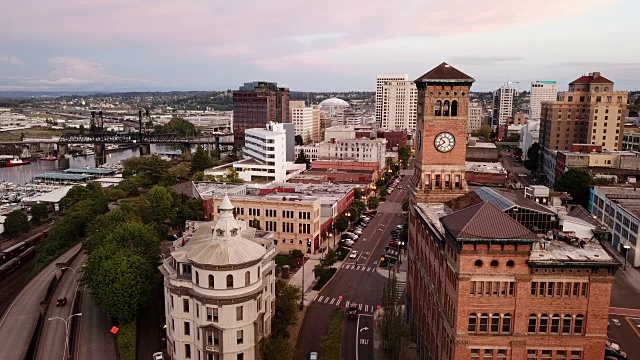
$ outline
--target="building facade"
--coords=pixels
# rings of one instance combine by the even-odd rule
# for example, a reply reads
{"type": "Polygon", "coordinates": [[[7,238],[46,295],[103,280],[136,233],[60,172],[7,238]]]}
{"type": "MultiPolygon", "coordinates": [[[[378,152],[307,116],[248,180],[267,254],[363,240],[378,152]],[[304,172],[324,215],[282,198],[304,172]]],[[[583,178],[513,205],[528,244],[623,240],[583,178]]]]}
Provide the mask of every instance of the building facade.
{"type": "Polygon", "coordinates": [[[528,151],[532,144],[539,141],[540,121],[538,120],[536,121],[530,121],[524,126],[520,130],[520,134],[519,147],[523,153],[523,161],[528,159],[528,151]]]}
{"type": "Polygon", "coordinates": [[[512,116],[514,96],[516,90],[512,88],[510,84],[506,84],[501,87],[493,92],[492,111],[492,126],[503,126],[507,124],[507,119],[512,116]]]}
{"type": "Polygon", "coordinates": [[[287,159],[287,134],[283,124],[279,123],[270,122],[260,129],[245,129],[245,144],[243,150],[243,160],[234,163],[233,166],[242,178],[247,181],[285,181],[286,177],[287,159]]]}
{"type": "Polygon", "coordinates": [[[529,115],[529,119],[535,121],[540,120],[541,115],[541,108],[542,102],[549,101],[555,101],[557,97],[558,89],[556,81],[535,81],[531,83],[530,98],[529,115]]]}
{"type": "Polygon", "coordinates": [[[234,219],[234,207],[227,196],[219,206],[220,214],[216,221],[190,224],[181,242],[171,250],[171,256],[163,260],[160,270],[164,277],[164,290],[167,340],[167,350],[170,359],[183,360],[252,360],[260,358],[259,349],[260,341],[271,334],[271,322],[275,306],[275,257],[278,248],[271,244],[260,244],[255,241],[255,229],[248,228],[244,222],[234,219]]]}
{"type": "Polygon", "coordinates": [[[481,105],[477,102],[471,102],[469,105],[469,110],[467,126],[467,131],[470,132],[479,131],[482,126],[483,109],[481,105]]]}
{"type": "Polygon", "coordinates": [[[383,86],[386,82],[393,81],[408,81],[408,74],[378,74],[376,81],[376,95],[375,102],[376,106],[375,111],[375,119],[377,124],[382,124],[383,104],[383,86]]]}
{"type": "Polygon", "coordinates": [[[417,96],[417,89],[415,84],[411,81],[384,81],[382,87],[382,103],[381,128],[387,130],[402,130],[411,132],[415,132],[416,124],[417,96]]]}
{"type": "Polygon", "coordinates": [[[322,113],[321,110],[321,106],[317,105],[316,105],[312,107],[312,133],[311,131],[312,142],[318,142],[322,141],[321,134],[321,117],[322,113]]]}
{"type": "Polygon", "coordinates": [[[278,87],[276,83],[268,82],[253,82],[246,83],[237,90],[233,92],[233,113],[234,121],[233,125],[234,137],[234,143],[237,148],[244,146],[244,134],[246,129],[255,128],[263,128],[268,122],[285,123],[291,123],[290,115],[289,102],[290,93],[288,88],[278,87]]]}
{"type": "Polygon", "coordinates": [[[304,101],[290,101],[291,120],[294,125],[295,131],[295,135],[301,136],[305,142],[313,142],[313,124],[314,116],[312,107],[307,107],[304,101]]]}
{"type": "Polygon", "coordinates": [[[318,160],[330,160],[335,161],[339,160],[361,162],[374,162],[378,163],[381,170],[386,166],[385,158],[387,141],[386,139],[334,139],[318,144],[319,149],[318,160]]]}
{"type": "Polygon", "coordinates": [[[624,129],[623,143],[622,146],[623,150],[640,150],[640,127],[634,126],[625,126],[624,129]]]}

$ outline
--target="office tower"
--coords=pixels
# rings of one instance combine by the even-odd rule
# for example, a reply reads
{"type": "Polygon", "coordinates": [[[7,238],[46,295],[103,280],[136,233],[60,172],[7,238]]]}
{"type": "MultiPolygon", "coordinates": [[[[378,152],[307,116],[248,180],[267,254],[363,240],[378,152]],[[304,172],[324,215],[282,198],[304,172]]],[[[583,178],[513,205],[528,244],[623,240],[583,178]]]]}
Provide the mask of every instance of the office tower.
{"type": "MultiPolygon", "coordinates": [[[[300,135],[303,139],[304,142],[313,142],[313,136],[314,126],[313,122],[314,118],[314,108],[305,106],[305,101],[290,101],[291,119],[294,125],[295,131],[295,135],[300,135]]],[[[319,115],[318,118],[319,121],[319,115]]]]}
{"type": "Polygon", "coordinates": [[[542,101],[555,101],[557,97],[558,89],[556,81],[535,81],[531,83],[531,87],[529,113],[529,120],[535,121],[536,120],[540,120],[541,106],[542,101]]]}
{"type": "Polygon", "coordinates": [[[511,87],[512,86],[508,83],[493,92],[492,113],[492,126],[503,126],[507,124],[507,118],[512,115],[513,107],[513,102],[515,93],[515,89],[511,87]]]}
{"type": "Polygon", "coordinates": [[[417,89],[415,83],[411,81],[390,80],[382,82],[382,99],[381,128],[387,130],[402,130],[411,132],[415,131],[416,127],[417,95],[417,89]]]}
{"type": "Polygon", "coordinates": [[[256,82],[246,83],[237,90],[233,92],[234,114],[234,143],[236,147],[242,147],[244,144],[244,139],[245,129],[254,128],[263,128],[268,122],[287,123],[291,123],[289,105],[289,88],[277,87],[277,83],[257,81],[256,82]]]}
{"type": "Polygon", "coordinates": [[[467,126],[467,132],[471,132],[480,130],[482,123],[483,109],[479,102],[471,102],[469,105],[469,110],[467,126]]]}
{"type": "Polygon", "coordinates": [[[376,111],[375,115],[377,124],[382,124],[383,98],[383,84],[388,81],[408,81],[408,74],[378,74],[376,84],[376,99],[375,97],[376,105],[376,111]]]}

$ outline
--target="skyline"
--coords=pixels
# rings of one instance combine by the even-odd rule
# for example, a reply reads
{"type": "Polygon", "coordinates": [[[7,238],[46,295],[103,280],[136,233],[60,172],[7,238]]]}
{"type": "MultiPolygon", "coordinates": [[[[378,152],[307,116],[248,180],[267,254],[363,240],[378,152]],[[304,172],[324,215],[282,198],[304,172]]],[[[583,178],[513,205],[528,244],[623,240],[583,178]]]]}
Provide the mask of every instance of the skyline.
{"type": "Polygon", "coordinates": [[[640,11],[640,4],[627,0],[506,1],[501,0],[480,4],[476,1],[456,0],[447,2],[404,0],[391,3],[382,0],[342,2],[330,0],[319,6],[307,1],[290,4],[284,1],[235,3],[199,0],[181,2],[141,0],[38,0],[39,4],[16,2],[7,5],[0,17],[0,91],[123,91],[216,90],[237,89],[242,83],[259,80],[273,81],[294,91],[375,91],[376,73],[407,73],[412,80],[444,61],[475,77],[474,91],[492,91],[510,80],[518,90],[528,90],[530,82],[537,80],[556,80],[560,91],[566,90],[569,82],[586,73],[599,71],[621,90],[640,90],[640,49],[628,46],[632,41],[634,14],[640,11]]]}

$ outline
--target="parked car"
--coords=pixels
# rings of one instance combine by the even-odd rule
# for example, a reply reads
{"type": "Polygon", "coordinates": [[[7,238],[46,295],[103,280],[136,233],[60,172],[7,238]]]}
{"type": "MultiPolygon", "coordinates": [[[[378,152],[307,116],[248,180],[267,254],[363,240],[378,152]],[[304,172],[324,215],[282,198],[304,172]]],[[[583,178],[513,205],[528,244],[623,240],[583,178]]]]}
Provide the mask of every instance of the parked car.
{"type": "Polygon", "coordinates": [[[67,303],[67,298],[65,297],[63,297],[56,300],[56,307],[62,307],[66,305],[67,303]]]}
{"type": "Polygon", "coordinates": [[[352,259],[356,259],[358,256],[358,251],[354,251],[356,250],[352,251],[350,255],[348,256],[352,259]]]}
{"type": "Polygon", "coordinates": [[[357,239],[357,236],[354,234],[347,232],[346,232],[342,234],[341,237],[342,240],[346,239],[350,239],[351,240],[357,239]]]}
{"type": "Polygon", "coordinates": [[[361,215],[361,220],[362,218],[365,222],[369,222],[371,219],[368,217],[363,215],[362,217],[361,215]]]}
{"type": "Polygon", "coordinates": [[[309,360],[318,360],[318,353],[316,352],[311,352],[309,358],[309,360]]]}
{"type": "Polygon", "coordinates": [[[357,235],[362,235],[362,230],[358,228],[353,228],[355,229],[350,229],[349,232],[355,233],[357,235]]]}
{"type": "Polygon", "coordinates": [[[389,244],[389,246],[397,248],[399,247],[399,245],[397,241],[390,241],[389,244]]]}
{"type": "Polygon", "coordinates": [[[153,354],[153,360],[164,360],[164,356],[162,352],[157,352],[153,354]]]}
{"type": "Polygon", "coordinates": [[[351,236],[352,239],[358,239],[359,236],[356,234],[352,232],[346,232],[344,233],[350,236],[351,236]]]}
{"type": "Polygon", "coordinates": [[[351,248],[354,244],[354,242],[350,240],[345,240],[340,242],[340,245],[347,248],[351,248]]]}
{"type": "Polygon", "coordinates": [[[609,356],[614,357],[621,360],[628,359],[628,356],[624,351],[620,350],[618,351],[611,347],[606,347],[605,350],[605,356],[609,356]]]}

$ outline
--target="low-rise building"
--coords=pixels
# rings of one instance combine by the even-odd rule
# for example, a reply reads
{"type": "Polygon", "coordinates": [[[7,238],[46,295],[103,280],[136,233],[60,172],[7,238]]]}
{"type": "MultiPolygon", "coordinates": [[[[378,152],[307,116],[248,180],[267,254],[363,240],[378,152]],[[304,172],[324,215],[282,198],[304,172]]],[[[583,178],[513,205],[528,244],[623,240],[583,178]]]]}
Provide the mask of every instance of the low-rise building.
{"type": "Polygon", "coordinates": [[[523,126],[520,130],[520,136],[519,147],[523,153],[523,161],[528,159],[528,151],[532,144],[539,141],[540,121],[538,120],[534,120],[527,122],[526,126],[523,126]]]}
{"type": "Polygon", "coordinates": [[[260,358],[259,346],[262,339],[267,338],[271,332],[271,324],[275,303],[275,256],[278,252],[277,247],[270,243],[263,243],[256,239],[256,230],[233,217],[234,206],[226,195],[218,206],[220,213],[215,221],[189,223],[182,239],[175,241],[169,257],[164,259],[159,269],[164,277],[164,289],[167,348],[170,358],[178,360],[194,359],[211,360],[247,360],[260,358]]]}
{"type": "Polygon", "coordinates": [[[468,184],[473,185],[498,186],[503,186],[507,183],[508,173],[500,162],[476,162],[466,161],[465,178],[468,184]]]}
{"type": "Polygon", "coordinates": [[[498,162],[499,153],[497,148],[495,144],[490,142],[480,142],[477,138],[471,137],[467,140],[466,149],[466,161],[489,162],[498,162]]]}
{"type": "Polygon", "coordinates": [[[627,125],[625,124],[624,128],[624,132],[622,148],[624,150],[640,150],[640,126],[632,125],[627,125]]]}

